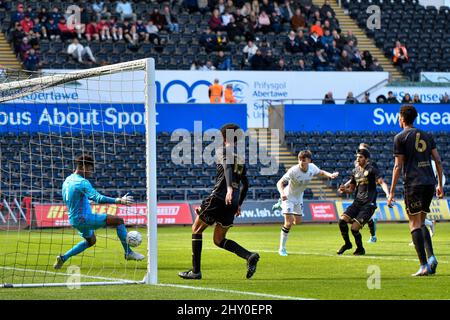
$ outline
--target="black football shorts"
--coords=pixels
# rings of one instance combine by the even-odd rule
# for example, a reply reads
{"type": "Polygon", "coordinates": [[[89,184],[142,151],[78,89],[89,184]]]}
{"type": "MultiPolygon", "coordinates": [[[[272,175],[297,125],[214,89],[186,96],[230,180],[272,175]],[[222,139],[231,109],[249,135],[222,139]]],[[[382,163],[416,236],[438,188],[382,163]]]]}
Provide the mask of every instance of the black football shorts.
{"type": "Polygon", "coordinates": [[[421,185],[419,186],[405,186],[404,191],[404,195],[406,210],[409,215],[415,215],[421,213],[430,213],[430,205],[434,196],[435,190],[435,185],[421,185]]]}
{"type": "Polygon", "coordinates": [[[377,207],[374,203],[359,203],[355,201],[353,204],[348,207],[344,213],[344,215],[348,216],[352,221],[356,221],[358,223],[362,226],[369,222],[375,212],[375,211],[377,207]]]}
{"type": "Polygon", "coordinates": [[[233,201],[232,205],[226,205],[224,199],[221,199],[213,195],[211,195],[204,199],[201,205],[197,210],[197,213],[202,221],[209,225],[213,225],[215,223],[221,224],[224,227],[231,227],[233,224],[235,215],[238,209],[238,201],[233,201]]]}

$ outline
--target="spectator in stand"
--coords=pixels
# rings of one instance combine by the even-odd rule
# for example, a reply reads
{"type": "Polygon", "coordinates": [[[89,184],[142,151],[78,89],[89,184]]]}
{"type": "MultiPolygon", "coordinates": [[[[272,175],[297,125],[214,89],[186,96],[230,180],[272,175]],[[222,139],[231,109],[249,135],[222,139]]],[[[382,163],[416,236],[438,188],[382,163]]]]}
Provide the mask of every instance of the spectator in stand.
{"type": "Polygon", "coordinates": [[[295,66],[293,70],[296,71],[312,71],[312,70],[309,66],[305,65],[305,63],[303,59],[299,59],[296,66],[295,66]]]}
{"type": "Polygon", "coordinates": [[[312,26],[319,22],[321,26],[322,21],[319,10],[316,10],[311,18],[307,20],[307,25],[312,26]]]}
{"type": "Polygon", "coordinates": [[[230,23],[232,17],[233,17],[227,9],[225,9],[225,10],[221,17],[222,22],[222,26],[225,27],[230,23]]]}
{"type": "Polygon", "coordinates": [[[383,103],[388,103],[387,100],[387,98],[383,95],[379,95],[378,97],[377,95],[376,102],[378,103],[385,104],[383,103]]]}
{"type": "Polygon", "coordinates": [[[338,21],[336,17],[332,16],[331,12],[327,12],[327,17],[324,22],[324,25],[328,28],[332,30],[335,30],[340,31],[339,21],[338,21]]]}
{"type": "Polygon", "coordinates": [[[225,51],[220,50],[217,55],[214,65],[217,70],[224,70],[228,71],[232,70],[232,62],[230,57],[225,55],[224,52],[225,51]]]}
{"type": "Polygon", "coordinates": [[[143,21],[141,17],[139,17],[136,22],[135,25],[135,29],[137,37],[137,40],[140,42],[144,42],[142,41],[148,42],[149,40],[149,34],[147,33],[146,26],[143,21]]]}
{"type": "Polygon", "coordinates": [[[41,23],[45,24],[47,22],[49,18],[49,14],[46,7],[41,7],[38,13],[38,17],[41,23]]]}
{"type": "Polygon", "coordinates": [[[277,63],[276,58],[273,54],[273,51],[269,49],[266,54],[264,58],[265,60],[265,70],[277,70],[277,63]]]}
{"type": "Polygon", "coordinates": [[[63,16],[59,11],[59,8],[55,6],[54,8],[53,6],[52,12],[49,13],[49,19],[52,18],[53,18],[56,23],[58,23],[63,16]]]}
{"type": "Polygon", "coordinates": [[[361,103],[370,104],[371,102],[370,98],[370,94],[369,92],[365,92],[364,96],[361,102],[361,103]]]}
{"type": "Polygon", "coordinates": [[[37,71],[41,68],[42,64],[37,54],[36,54],[34,49],[30,49],[28,55],[24,61],[23,64],[26,70],[31,71],[37,71]]]}
{"type": "Polygon", "coordinates": [[[279,10],[275,10],[272,14],[270,18],[270,22],[272,31],[278,34],[279,33],[283,31],[282,18],[280,12],[279,14],[279,10]]]}
{"type": "Polygon", "coordinates": [[[414,104],[418,103],[416,104],[421,104],[422,102],[419,95],[418,94],[414,94],[413,102],[414,104]]]}
{"type": "Polygon", "coordinates": [[[251,67],[251,70],[266,70],[267,64],[265,58],[262,54],[261,50],[259,49],[257,49],[255,54],[249,58],[249,62],[251,67]]]}
{"type": "MultiPolygon", "coordinates": [[[[86,29],[89,24],[94,24],[90,26],[91,36],[91,38],[95,38],[97,41],[99,37],[97,33],[96,26],[96,20],[94,16],[92,11],[85,10],[85,8],[84,7],[80,7],[80,21],[75,21],[74,28],[79,39],[82,39],[82,35],[86,33],[86,29]],[[94,35],[97,34],[96,36],[94,35]]],[[[72,14],[76,14],[75,10],[72,14]]]]}
{"type": "Polygon", "coordinates": [[[165,24],[170,32],[173,32],[178,33],[179,31],[179,26],[178,21],[174,14],[171,12],[170,7],[166,5],[163,10],[163,14],[165,18],[165,24]]]}
{"type": "Polygon", "coordinates": [[[247,42],[248,41],[254,41],[256,40],[255,35],[255,29],[257,24],[256,17],[253,13],[248,17],[243,20],[244,28],[244,36],[247,42]]]}
{"type": "Polygon", "coordinates": [[[301,28],[297,33],[297,40],[298,38],[300,52],[301,52],[306,55],[307,54],[311,51],[312,51],[309,45],[308,39],[304,36],[304,32],[301,28]]]}
{"type": "Polygon", "coordinates": [[[226,87],[224,95],[225,101],[225,103],[229,103],[233,104],[237,102],[235,96],[234,98],[233,88],[232,84],[227,84],[226,87]]]}
{"type": "Polygon", "coordinates": [[[407,63],[409,60],[407,51],[406,47],[401,44],[400,41],[396,41],[395,47],[393,50],[393,64],[396,66],[402,66],[402,64],[407,63]]]}
{"type": "Polygon", "coordinates": [[[209,27],[207,27],[204,32],[200,37],[199,42],[200,45],[204,47],[207,53],[209,53],[215,50],[216,48],[217,39],[216,35],[211,32],[211,28],[209,27]]]}
{"type": "Polygon", "coordinates": [[[264,10],[261,10],[261,11],[258,18],[258,25],[257,30],[262,32],[265,34],[271,31],[271,23],[270,18],[264,10]]]}
{"type": "Polygon", "coordinates": [[[315,57],[313,59],[313,69],[317,71],[330,71],[333,69],[329,66],[329,62],[325,53],[324,49],[318,49],[317,48],[315,57]]]}
{"type": "Polygon", "coordinates": [[[247,55],[246,56],[247,61],[251,61],[250,60],[254,54],[255,55],[258,49],[258,48],[254,43],[253,41],[248,41],[247,45],[243,48],[243,53],[247,55]]]}
{"type": "Polygon", "coordinates": [[[259,2],[258,0],[253,0],[251,6],[251,12],[253,12],[256,16],[259,15],[260,11],[260,7],[259,2]]]}
{"type": "Polygon", "coordinates": [[[291,3],[291,0],[285,0],[283,5],[280,8],[280,12],[283,19],[282,21],[285,22],[290,22],[294,15],[294,8],[291,3]]]}
{"type": "Polygon", "coordinates": [[[300,44],[298,39],[294,31],[290,30],[292,31],[290,31],[285,43],[285,50],[293,54],[300,52],[300,44]]]}
{"type": "Polygon", "coordinates": [[[23,29],[19,22],[16,22],[15,25],[14,29],[10,32],[10,38],[12,42],[14,50],[17,56],[20,52],[20,48],[23,41],[23,38],[26,37],[25,32],[24,34],[23,29]]]}
{"type": "Polygon", "coordinates": [[[100,38],[99,32],[98,29],[98,25],[96,22],[92,21],[88,23],[85,28],[85,34],[86,40],[90,41],[93,39],[97,40],[97,42],[100,38]]]}
{"type": "Polygon", "coordinates": [[[373,71],[380,72],[384,71],[383,67],[380,65],[377,58],[375,58],[373,59],[373,63],[370,67],[370,70],[373,71]]]}
{"type": "Polygon", "coordinates": [[[20,23],[22,27],[22,28],[26,35],[29,35],[30,31],[32,31],[34,26],[34,22],[32,21],[30,16],[27,13],[24,18],[24,19],[21,20],[20,23]]]}
{"type": "Polygon", "coordinates": [[[208,20],[208,24],[212,31],[218,31],[222,30],[222,21],[220,18],[220,14],[218,9],[214,9],[211,17],[209,21],[208,20]]]}
{"type": "Polygon", "coordinates": [[[220,16],[221,15],[225,12],[225,1],[223,0],[218,0],[216,6],[218,8],[220,16]]]}
{"type": "Polygon", "coordinates": [[[238,43],[245,40],[245,37],[243,36],[244,30],[242,26],[237,24],[234,17],[232,16],[230,20],[230,22],[227,26],[226,30],[228,37],[230,41],[238,43]]]}
{"type": "Polygon", "coordinates": [[[20,3],[17,6],[17,11],[13,12],[11,15],[11,25],[15,24],[16,22],[20,22],[25,18],[24,5],[20,3]]]}
{"type": "Polygon", "coordinates": [[[389,91],[388,94],[388,98],[387,96],[386,102],[390,104],[397,104],[399,103],[395,96],[394,96],[392,91],[389,91]]]}
{"type": "Polygon", "coordinates": [[[121,20],[132,19],[134,22],[136,19],[136,15],[133,11],[133,8],[131,2],[126,0],[120,0],[122,1],[118,1],[115,9],[116,13],[120,15],[121,16],[121,20]]]}
{"type": "Polygon", "coordinates": [[[336,47],[341,51],[342,51],[346,43],[345,39],[339,34],[337,30],[333,30],[332,33],[333,37],[336,42],[336,47]]]}
{"type": "Polygon", "coordinates": [[[305,28],[306,24],[304,15],[302,13],[300,8],[296,8],[294,16],[291,19],[291,28],[296,31],[297,31],[300,29],[305,28]]]}
{"type": "Polygon", "coordinates": [[[161,45],[161,39],[159,35],[158,34],[158,28],[154,25],[152,20],[149,20],[146,26],[146,31],[148,34],[148,39],[150,42],[159,46],[161,45]]]}
{"type": "Polygon", "coordinates": [[[327,93],[322,101],[322,104],[335,104],[335,100],[333,99],[333,95],[331,91],[327,93]]]}
{"type": "MultiPolygon", "coordinates": [[[[228,11],[231,15],[235,14],[235,13],[237,9],[235,5],[234,4],[233,0],[227,0],[226,3],[225,7],[225,11],[228,11]]],[[[238,1],[239,3],[239,0],[238,1]]]]}
{"type": "Polygon", "coordinates": [[[260,6],[260,11],[265,11],[268,16],[269,16],[275,11],[274,6],[269,0],[262,0],[262,4],[260,6]]]}
{"type": "Polygon", "coordinates": [[[320,38],[321,44],[322,42],[322,46],[327,52],[329,48],[332,47],[333,43],[334,40],[332,35],[331,34],[329,29],[325,29],[324,31],[324,35],[320,38]]]}
{"type": "Polygon", "coordinates": [[[199,61],[198,60],[194,60],[192,64],[191,65],[190,70],[192,71],[196,71],[201,70],[202,67],[199,61]]]}
{"type": "Polygon", "coordinates": [[[28,5],[26,10],[25,12],[25,16],[29,16],[31,20],[34,20],[35,17],[38,16],[38,12],[30,5],[28,5]]]}
{"type": "Polygon", "coordinates": [[[166,19],[164,15],[160,13],[158,8],[155,8],[150,16],[150,20],[152,20],[154,24],[158,29],[159,31],[163,30],[166,24],[166,19]]]}
{"type": "Polygon", "coordinates": [[[366,71],[370,71],[369,67],[367,65],[366,60],[361,60],[361,62],[360,63],[357,71],[365,72],[366,71]]]}
{"type": "Polygon", "coordinates": [[[77,60],[79,63],[83,63],[83,57],[87,55],[90,60],[95,63],[97,61],[96,60],[89,46],[84,46],[80,44],[77,38],[73,38],[72,42],[68,47],[67,52],[70,56],[77,60]]]}
{"type": "Polygon", "coordinates": [[[108,13],[107,8],[104,1],[100,1],[94,0],[91,6],[91,7],[93,11],[96,15],[97,17],[97,21],[101,20],[102,17],[110,18],[108,17],[112,14],[108,13]]]}
{"type": "Polygon", "coordinates": [[[362,60],[365,60],[366,62],[367,67],[370,68],[372,66],[373,62],[373,58],[371,54],[368,50],[364,50],[362,56],[362,60]]]}
{"type": "Polygon", "coordinates": [[[211,60],[207,60],[206,64],[200,69],[203,71],[212,71],[216,70],[216,69],[211,60]]]}
{"type": "Polygon", "coordinates": [[[349,91],[346,99],[345,104],[358,104],[358,100],[353,96],[353,92],[349,91]]]}
{"type": "Polygon", "coordinates": [[[183,0],[183,6],[187,9],[190,14],[193,13],[198,12],[199,10],[199,6],[197,2],[197,0],[183,0]]]}
{"type": "Polygon", "coordinates": [[[318,20],[311,28],[309,31],[311,33],[316,33],[318,37],[322,37],[323,35],[323,31],[322,27],[320,23],[320,20],[318,20]]]}
{"type": "Polygon", "coordinates": [[[329,0],[325,0],[323,5],[322,6],[320,10],[321,17],[323,18],[327,17],[327,13],[330,12],[333,17],[335,16],[335,12],[333,8],[331,7],[330,2],[329,0]]]}
{"type": "Polygon", "coordinates": [[[443,104],[450,104],[449,94],[448,96],[447,92],[440,100],[440,103],[443,104]]]}
{"type": "MultiPolygon", "coordinates": [[[[10,6],[8,2],[10,2],[5,0],[0,0],[0,8],[4,9],[7,12],[11,11],[10,10],[10,6]]],[[[0,68],[1,70],[1,65],[0,68]]],[[[0,194],[1,196],[1,192],[0,194]]]]}
{"type": "Polygon", "coordinates": [[[287,66],[286,67],[286,63],[284,58],[280,58],[277,64],[276,69],[278,71],[287,71],[289,70],[287,66]]]}
{"type": "Polygon", "coordinates": [[[221,31],[217,31],[216,41],[215,46],[215,50],[217,51],[224,50],[228,50],[228,40],[225,34],[224,35],[221,31]]]}
{"type": "Polygon", "coordinates": [[[75,30],[73,27],[73,26],[67,24],[66,19],[63,17],[59,18],[58,27],[60,34],[61,40],[64,41],[68,39],[72,39],[76,34],[75,30]]]}
{"type": "Polygon", "coordinates": [[[344,50],[341,54],[341,57],[338,63],[338,68],[336,68],[340,71],[352,71],[352,63],[348,55],[348,52],[344,50]]]}
{"type": "Polygon", "coordinates": [[[322,49],[322,44],[319,40],[319,37],[316,31],[313,31],[308,38],[308,44],[310,48],[311,51],[315,52],[320,49],[322,49]]]}
{"type": "Polygon", "coordinates": [[[97,27],[97,32],[100,36],[100,39],[103,41],[107,40],[111,40],[110,25],[108,21],[106,20],[106,16],[102,16],[100,20],[97,24],[96,29],[97,27]]]}
{"type": "Polygon", "coordinates": [[[117,18],[115,16],[111,16],[108,23],[110,28],[110,33],[114,41],[118,41],[123,39],[123,29],[121,24],[117,22],[117,18]]]}
{"type": "Polygon", "coordinates": [[[337,48],[335,39],[332,42],[332,46],[327,49],[326,51],[327,55],[332,63],[337,65],[338,64],[340,59],[341,59],[341,51],[337,48]]]}
{"type": "Polygon", "coordinates": [[[121,26],[121,27],[123,31],[123,37],[126,41],[132,45],[135,45],[137,42],[136,30],[135,25],[129,22],[131,21],[127,19],[125,20],[124,20],[121,26]]]}
{"type": "Polygon", "coordinates": [[[348,30],[345,39],[348,44],[349,41],[353,41],[353,44],[356,48],[358,41],[357,43],[357,39],[355,35],[354,37],[352,30],[348,30]]]}
{"type": "Polygon", "coordinates": [[[28,55],[29,54],[29,50],[33,48],[29,42],[29,38],[25,36],[24,38],[23,36],[22,42],[20,46],[19,53],[21,60],[24,61],[28,55]]]}
{"type": "Polygon", "coordinates": [[[409,93],[406,93],[403,98],[401,102],[403,104],[412,104],[413,102],[413,101],[409,93]]]}
{"type": "Polygon", "coordinates": [[[40,38],[48,39],[47,33],[47,31],[44,25],[40,20],[39,17],[35,17],[33,22],[34,26],[33,27],[33,32],[40,38]]]}
{"type": "Polygon", "coordinates": [[[354,63],[359,62],[356,55],[357,50],[355,46],[354,45],[353,40],[349,40],[345,46],[344,45],[343,51],[346,51],[351,62],[354,63]]]}
{"type": "Polygon", "coordinates": [[[57,21],[51,16],[50,16],[46,25],[47,33],[51,41],[52,40],[59,40],[61,36],[61,33],[59,29],[57,21]]]}

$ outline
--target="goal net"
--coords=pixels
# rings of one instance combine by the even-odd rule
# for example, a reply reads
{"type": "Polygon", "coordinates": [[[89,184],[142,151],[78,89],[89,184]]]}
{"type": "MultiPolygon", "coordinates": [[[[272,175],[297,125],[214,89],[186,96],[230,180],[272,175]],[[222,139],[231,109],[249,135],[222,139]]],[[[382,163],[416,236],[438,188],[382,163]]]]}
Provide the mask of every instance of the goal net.
{"type": "MultiPolygon", "coordinates": [[[[20,74],[10,70],[3,71],[0,83],[0,287],[65,286],[72,288],[82,285],[148,283],[157,283],[156,220],[156,126],[154,59],[145,59],[101,67],[62,73],[49,71],[44,74],[20,74]],[[92,213],[107,214],[122,218],[128,231],[138,231],[142,236],[142,242],[138,247],[130,248],[146,257],[140,261],[128,259],[130,252],[115,227],[96,227],[87,224],[86,229],[95,229],[96,244],[64,260],[62,267],[55,270],[56,259],[84,240],[78,230],[71,226],[67,208],[63,201],[62,186],[66,178],[75,172],[76,166],[75,159],[81,155],[90,155],[94,161],[94,173],[88,179],[94,189],[103,195],[117,199],[128,193],[136,200],[130,205],[91,202],[92,213]]],[[[90,230],[82,230],[83,234],[92,234],[90,230]]]]}

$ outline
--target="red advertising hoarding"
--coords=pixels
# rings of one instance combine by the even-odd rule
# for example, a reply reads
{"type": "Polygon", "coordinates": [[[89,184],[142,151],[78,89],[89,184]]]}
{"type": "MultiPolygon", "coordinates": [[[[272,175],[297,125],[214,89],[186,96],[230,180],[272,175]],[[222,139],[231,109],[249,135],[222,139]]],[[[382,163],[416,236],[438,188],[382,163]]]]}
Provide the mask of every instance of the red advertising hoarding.
{"type": "MultiPolygon", "coordinates": [[[[147,210],[145,202],[131,206],[109,204],[93,205],[92,212],[99,213],[104,213],[112,215],[116,215],[122,217],[127,225],[145,225],[147,222],[147,210]]],[[[38,227],[54,227],[69,226],[67,211],[67,206],[60,204],[34,204],[36,222],[38,227]]],[[[192,219],[189,204],[185,203],[165,203],[158,204],[157,223],[162,225],[179,224],[192,224],[192,219]]]]}
{"type": "Polygon", "coordinates": [[[309,205],[311,213],[312,221],[336,221],[336,211],[333,202],[319,202],[315,203],[310,203],[309,205]]]}

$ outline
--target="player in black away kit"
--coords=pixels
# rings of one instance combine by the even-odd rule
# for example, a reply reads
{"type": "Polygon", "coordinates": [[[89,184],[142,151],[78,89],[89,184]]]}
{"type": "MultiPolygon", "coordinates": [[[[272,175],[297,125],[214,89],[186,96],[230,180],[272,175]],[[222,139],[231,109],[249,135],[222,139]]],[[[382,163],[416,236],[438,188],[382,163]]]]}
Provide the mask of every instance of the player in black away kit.
{"type": "Polygon", "coordinates": [[[424,223],[426,216],[430,211],[430,205],[434,195],[436,182],[431,163],[431,158],[435,161],[438,180],[438,185],[436,189],[436,194],[438,198],[443,198],[444,194],[443,189],[443,170],[441,160],[432,135],[414,127],[413,124],[418,114],[416,109],[411,105],[404,105],[400,109],[399,123],[403,131],[396,135],[394,139],[394,149],[395,161],[390,192],[388,199],[388,205],[394,201],[395,188],[401,173],[403,170],[404,198],[409,220],[409,225],[413,241],[420,263],[419,271],[411,276],[424,276],[435,273],[438,263],[434,255],[431,238],[428,230],[424,223]]]}
{"type": "MultiPolygon", "coordinates": [[[[197,210],[197,216],[192,227],[192,269],[184,272],[180,272],[179,276],[186,279],[202,279],[201,266],[202,236],[203,231],[209,226],[215,224],[213,239],[215,244],[219,247],[234,253],[240,257],[247,260],[247,279],[251,278],[256,270],[257,263],[259,259],[259,254],[250,252],[232,240],[225,238],[227,232],[232,225],[235,217],[240,214],[240,208],[246,196],[248,189],[248,180],[246,176],[246,167],[234,152],[232,144],[226,138],[235,136],[238,126],[234,124],[227,124],[222,127],[221,131],[224,142],[224,147],[221,151],[217,153],[217,172],[216,183],[210,196],[205,199],[197,210]],[[243,187],[240,189],[241,182],[243,187]]],[[[236,143],[237,139],[232,138],[236,143]]]]}
{"type": "Polygon", "coordinates": [[[348,224],[351,224],[351,229],[357,247],[353,255],[365,255],[365,250],[362,244],[362,236],[359,230],[371,219],[377,207],[376,203],[377,193],[377,182],[388,196],[389,192],[388,187],[381,177],[379,173],[378,167],[373,165],[369,162],[370,154],[367,149],[358,149],[356,158],[358,165],[354,170],[351,180],[339,187],[339,192],[344,193],[353,193],[356,189],[355,201],[348,207],[339,220],[339,227],[343,238],[345,242],[343,246],[336,252],[340,255],[347,250],[352,248],[352,244],[350,241],[348,224]]]}

